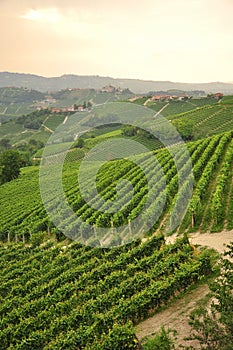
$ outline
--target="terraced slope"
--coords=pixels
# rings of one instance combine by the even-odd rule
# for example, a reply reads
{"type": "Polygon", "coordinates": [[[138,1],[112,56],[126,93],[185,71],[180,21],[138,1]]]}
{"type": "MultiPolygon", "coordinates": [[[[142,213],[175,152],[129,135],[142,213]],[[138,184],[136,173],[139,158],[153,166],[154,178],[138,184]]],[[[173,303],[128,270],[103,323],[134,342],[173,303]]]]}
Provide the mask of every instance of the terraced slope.
{"type": "Polygon", "coordinates": [[[192,284],[196,282],[211,271],[211,263],[208,253],[199,253],[190,246],[186,238],[177,240],[175,244],[165,245],[163,236],[159,235],[142,244],[138,241],[124,247],[107,250],[82,246],[76,243],[66,246],[54,246],[50,241],[42,247],[35,248],[21,245],[0,246],[1,268],[1,283],[0,290],[1,304],[0,308],[1,322],[0,342],[2,350],[7,349],[67,350],[84,349],[95,350],[138,349],[138,342],[132,326],[147,317],[160,306],[192,284]]]}
{"type": "Polygon", "coordinates": [[[194,140],[206,137],[223,132],[229,131],[233,129],[233,105],[229,104],[218,104],[211,106],[205,106],[196,110],[188,112],[183,114],[171,116],[170,118],[172,122],[177,129],[183,137],[187,140],[194,140]]]}
{"type": "Polygon", "coordinates": [[[167,101],[149,102],[148,101],[147,106],[150,108],[154,109],[155,111],[159,111],[162,107],[166,106],[167,107],[163,110],[162,114],[169,119],[172,119],[171,116],[190,111],[194,111],[199,108],[204,106],[215,105],[216,103],[216,99],[212,98],[195,98],[197,99],[192,99],[185,101],[181,101],[177,100],[166,102],[167,101]]]}
{"type": "MultiPolygon", "coordinates": [[[[233,228],[232,214],[233,206],[232,165],[233,149],[232,132],[218,135],[199,141],[188,144],[190,154],[193,165],[193,173],[195,178],[193,196],[188,212],[179,228],[179,232],[193,231],[199,228],[213,231],[225,228],[229,230],[233,228]],[[227,195],[222,199],[223,192],[227,195]]],[[[78,164],[72,161],[72,157],[64,166],[63,179],[63,184],[69,204],[82,220],[92,225],[94,231],[94,225],[108,227],[126,224],[140,214],[143,209],[148,191],[147,181],[140,167],[131,161],[119,160],[109,162],[100,169],[97,180],[97,189],[106,202],[115,198],[117,182],[121,179],[126,179],[130,182],[123,182],[119,193],[125,204],[122,211],[111,214],[106,214],[87,205],[80,194],[77,175],[78,164]],[[134,187],[134,193],[131,201],[127,196],[129,192],[131,183],[134,187]]],[[[29,239],[30,234],[50,230],[53,226],[48,218],[40,197],[38,167],[33,167],[24,170],[20,178],[1,186],[0,199],[1,216],[0,221],[0,239],[4,241],[14,239],[16,234],[19,240],[29,239]]],[[[167,184],[166,189],[166,201],[164,209],[157,222],[153,224],[149,234],[158,229],[163,230],[169,222],[171,213],[179,213],[181,204],[176,197],[179,180],[176,167],[171,155],[166,149],[156,152],[156,157],[164,172],[164,180],[167,184]]],[[[163,181],[158,182],[156,175],[151,181],[155,185],[154,190],[157,194],[154,201],[150,204],[149,212],[153,217],[160,208],[164,194],[163,189],[163,181]]],[[[144,154],[139,157],[141,164],[152,177],[156,170],[149,154],[144,154]]],[[[181,171],[185,172],[187,167],[186,161],[183,154],[177,145],[181,171]]],[[[60,198],[54,198],[50,206],[60,208],[60,198]]],[[[190,183],[186,182],[180,190],[185,193],[190,183]]],[[[63,224],[68,226],[73,224],[68,220],[63,224]]],[[[84,224],[83,233],[86,230],[84,224]]],[[[93,197],[93,201],[98,200],[93,197]]],[[[51,177],[53,173],[51,168],[51,177]]]]}

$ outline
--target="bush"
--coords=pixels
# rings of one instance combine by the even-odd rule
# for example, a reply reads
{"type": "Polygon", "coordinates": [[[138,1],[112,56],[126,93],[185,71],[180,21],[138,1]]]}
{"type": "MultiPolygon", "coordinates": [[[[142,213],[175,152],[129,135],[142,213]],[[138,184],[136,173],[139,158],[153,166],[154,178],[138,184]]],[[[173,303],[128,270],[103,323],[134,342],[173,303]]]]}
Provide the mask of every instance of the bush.
{"type": "MultiPolygon", "coordinates": [[[[224,254],[230,256],[231,260],[223,259],[220,264],[220,274],[216,281],[215,281],[209,286],[212,293],[212,302],[210,308],[200,308],[193,311],[190,317],[190,324],[192,328],[191,334],[188,340],[195,340],[199,341],[201,350],[207,349],[210,350],[232,350],[233,338],[233,264],[232,260],[233,256],[233,242],[228,246],[228,251],[224,254]]],[[[192,347],[182,347],[186,349],[195,349],[192,347]]]]}
{"type": "Polygon", "coordinates": [[[176,331],[170,329],[166,330],[165,331],[164,325],[161,329],[160,333],[159,333],[154,337],[152,339],[148,339],[146,343],[143,346],[143,350],[170,350],[175,349],[174,344],[174,339],[173,339],[176,333],[176,331]]]}
{"type": "Polygon", "coordinates": [[[39,233],[32,234],[30,241],[32,245],[32,248],[38,247],[43,241],[44,239],[44,234],[43,232],[39,232],[39,233]]]}

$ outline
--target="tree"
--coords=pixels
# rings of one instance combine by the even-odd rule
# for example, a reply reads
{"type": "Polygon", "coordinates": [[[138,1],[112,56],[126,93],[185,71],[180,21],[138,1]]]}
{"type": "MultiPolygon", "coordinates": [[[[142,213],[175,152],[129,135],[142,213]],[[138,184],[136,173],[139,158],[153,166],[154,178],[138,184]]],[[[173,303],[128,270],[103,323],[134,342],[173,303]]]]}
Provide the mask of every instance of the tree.
{"type": "Polygon", "coordinates": [[[41,245],[39,244],[42,244],[44,239],[44,233],[42,232],[38,232],[40,233],[36,233],[31,236],[30,243],[31,243],[33,248],[35,248],[41,245]]]}
{"type": "Polygon", "coordinates": [[[201,203],[200,196],[196,194],[194,194],[191,201],[190,200],[189,212],[191,213],[192,227],[192,229],[195,225],[195,222],[198,217],[199,213],[200,215],[201,203]]]}
{"type": "MultiPolygon", "coordinates": [[[[233,342],[233,260],[232,262],[233,254],[233,242],[228,246],[228,250],[224,255],[230,256],[231,260],[226,259],[222,259],[220,263],[220,273],[218,278],[210,286],[212,297],[212,301],[210,307],[196,309],[191,315],[190,320],[190,324],[192,327],[192,331],[189,340],[198,340],[200,344],[200,349],[215,350],[231,350],[233,342]]],[[[188,349],[195,349],[192,347],[188,347],[188,349]]]]}
{"type": "Polygon", "coordinates": [[[136,136],[139,132],[139,128],[135,126],[129,125],[125,125],[122,129],[122,134],[125,136],[130,136],[128,137],[136,136]]]}
{"type": "Polygon", "coordinates": [[[1,184],[12,180],[17,178],[18,177],[20,173],[20,169],[23,164],[23,161],[21,156],[19,152],[14,150],[5,150],[0,156],[0,182],[1,184]]]}
{"type": "Polygon", "coordinates": [[[0,140],[0,149],[6,150],[11,148],[10,141],[9,139],[5,138],[4,138],[0,140]]]}
{"type": "Polygon", "coordinates": [[[84,140],[80,138],[75,142],[74,147],[75,148],[83,148],[84,144],[84,140]]]}

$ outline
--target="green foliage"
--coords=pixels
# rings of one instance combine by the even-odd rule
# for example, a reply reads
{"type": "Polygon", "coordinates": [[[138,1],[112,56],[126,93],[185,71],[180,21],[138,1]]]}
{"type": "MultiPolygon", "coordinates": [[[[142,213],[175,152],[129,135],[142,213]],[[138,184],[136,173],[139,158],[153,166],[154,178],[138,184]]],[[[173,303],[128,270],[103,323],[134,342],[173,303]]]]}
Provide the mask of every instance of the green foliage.
{"type": "Polygon", "coordinates": [[[15,103],[13,104],[20,103],[31,103],[36,100],[38,101],[44,99],[46,95],[45,94],[38,91],[33,90],[25,88],[9,87],[0,88],[0,103],[5,104],[10,104],[15,103]]]}
{"type": "Polygon", "coordinates": [[[23,164],[23,160],[19,152],[18,152],[14,150],[7,150],[0,154],[0,183],[2,184],[10,181],[17,178],[18,177],[20,173],[20,169],[23,164]]]}
{"type": "Polygon", "coordinates": [[[139,128],[134,126],[128,125],[126,127],[125,125],[122,129],[122,134],[125,136],[134,136],[138,134],[139,132],[139,128]]]}
{"type": "Polygon", "coordinates": [[[165,330],[164,326],[162,326],[161,329],[160,333],[159,333],[155,336],[152,338],[147,340],[145,344],[143,346],[143,350],[170,350],[175,349],[174,342],[174,337],[176,333],[176,331],[170,330],[171,329],[165,330]]]}
{"type": "Polygon", "coordinates": [[[41,245],[44,239],[44,233],[40,232],[39,233],[33,234],[30,239],[30,243],[31,243],[33,248],[40,246],[40,243],[41,245]]]}
{"type": "Polygon", "coordinates": [[[145,96],[141,97],[135,100],[133,103],[141,105],[144,105],[145,101],[146,102],[149,97],[150,96],[145,96]]]}
{"type": "Polygon", "coordinates": [[[233,139],[232,139],[229,147],[225,155],[223,165],[217,180],[217,184],[212,198],[211,205],[211,209],[212,217],[216,226],[220,223],[222,223],[224,219],[224,213],[226,209],[224,205],[223,196],[224,198],[224,193],[226,189],[228,179],[231,175],[230,172],[232,164],[233,156],[233,139]]]}
{"type": "MultiPolygon", "coordinates": [[[[0,287],[1,309],[0,307],[1,327],[0,339],[2,350],[10,348],[19,349],[80,349],[90,350],[141,349],[140,343],[136,337],[133,325],[137,323],[179,293],[187,289],[189,285],[196,282],[203,275],[203,254],[196,254],[188,243],[187,238],[179,239],[173,244],[165,245],[164,238],[161,234],[142,243],[138,240],[127,245],[110,249],[92,248],[76,243],[72,243],[62,247],[49,244],[41,245],[43,234],[36,234],[32,236],[31,246],[20,244],[9,244],[5,246],[0,246],[1,265],[0,276],[1,282],[0,287]]],[[[155,343],[165,345],[164,349],[169,349],[170,341],[166,332],[162,331],[155,343]]]]}
{"type": "Polygon", "coordinates": [[[177,118],[182,112],[185,117],[185,112],[195,112],[200,107],[216,104],[216,99],[214,98],[191,98],[185,97],[185,100],[177,100],[179,99],[170,100],[169,102],[165,101],[152,101],[146,104],[148,105],[146,106],[158,112],[160,109],[166,105],[166,108],[162,110],[162,115],[170,120],[177,118]]]}
{"type": "MultiPolygon", "coordinates": [[[[231,260],[225,259],[221,260],[220,267],[220,274],[216,281],[210,284],[211,295],[213,299],[209,308],[201,308],[193,311],[190,318],[190,324],[192,327],[192,331],[189,339],[199,340],[200,345],[200,349],[217,350],[231,350],[233,342],[233,268],[233,264],[232,260],[233,256],[233,242],[228,247],[228,251],[224,254],[230,256],[231,260]]],[[[193,349],[191,346],[186,349],[193,349]]]]}
{"type": "Polygon", "coordinates": [[[233,120],[232,116],[233,110],[233,105],[228,105],[217,104],[210,106],[206,106],[181,114],[175,116],[169,117],[174,125],[185,140],[194,140],[223,132],[229,131],[233,129],[233,120]]]}
{"type": "Polygon", "coordinates": [[[50,114],[50,113],[49,109],[45,109],[40,111],[35,111],[27,115],[23,115],[19,117],[16,119],[16,123],[21,124],[22,124],[24,128],[33,129],[38,130],[41,126],[42,123],[45,118],[45,116],[50,114]]]}
{"type": "Polygon", "coordinates": [[[47,117],[44,121],[44,125],[48,128],[52,130],[56,130],[57,127],[62,123],[63,123],[66,117],[68,118],[70,113],[70,112],[65,114],[61,113],[54,113],[49,115],[47,120],[47,117]]]}
{"type": "Polygon", "coordinates": [[[221,104],[233,104],[233,96],[224,96],[222,99],[221,104]]]}
{"type": "Polygon", "coordinates": [[[178,119],[173,122],[174,125],[183,138],[184,140],[189,141],[193,139],[193,129],[194,123],[190,120],[184,119],[186,118],[180,118],[182,119],[178,119]]]}
{"type": "Polygon", "coordinates": [[[78,138],[78,139],[73,145],[74,148],[83,148],[84,144],[84,140],[82,138],[78,138]]]}
{"type": "MultiPolygon", "coordinates": [[[[44,143],[42,141],[33,139],[29,139],[29,141],[28,142],[24,142],[20,143],[15,146],[14,145],[14,149],[18,150],[22,153],[20,154],[28,154],[30,158],[35,152],[43,147],[44,147],[44,143]]],[[[26,164],[30,165],[30,161],[28,158],[28,162],[26,164]]]]}
{"type": "MultiPolygon", "coordinates": [[[[82,149],[73,149],[67,154],[63,172],[64,189],[68,202],[75,212],[84,222],[88,222],[92,225],[104,223],[107,227],[111,227],[111,221],[116,227],[132,220],[142,212],[148,190],[147,181],[141,169],[132,162],[124,160],[117,160],[108,162],[99,170],[97,178],[97,190],[104,200],[114,200],[117,194],[116,190],[119,179],[125,179],[129,182],[124,182],[118,192],[127,205],[119,212],[107,215],[88,206],[82,198],[77,183],[77,167],[84,154],[82,149]],[[131,184],[134,188],[133,196],[128,198],[131,184]]],[[[6,186],[2,185],[0,196],[1,210],[0,227],[1,239],[7,240],[7,232],[17,230],[19,235],[19,239],[22,239],[22,234],[28,232],[37,232],[41,229],[46,231],[48,218],[41,201],[38,178],[38,168],[32,168],[31,173],[28,168],[24,170],[20,179],[12,182],[6,186]]],[[[221,164],[225,153],[232,156],[231,139],[230,133],[222,135],[218,135],[203,141],[194,142],[188,145],[193,165],[193,171],[195,179],[193,196],[188,212],[183,220],[180,230],[181,234],[185,230],[195,230],[199,228],[209,191],[209,186],[216,186],[216,169],[223,169],[226,163],[221,164]]],[[[164,225],[169,223],[169,213],[175,210],[179,216],[180,201],[175,207],[179,181],[176,166],[171,156],[167,150],[162,150],[156,152],[156,157],[165,175],[167,184],[166,189],[166,201],[164,211],[155,226],[164,221],[164,225]]],[[[153,223],[153,213],[160,208],[161,203],[162,183],[158,181],[157,177],[153,175],[156,169],[149,153],[138,156],[138,161],[148,169],[148,176],[152,176],[151,184],[154,184],[155,200],[151,203],[146,220],[153,223]]],[[[233,207],[232,199],[228,205],[223,206],[222,213],[223,221],[227,222],[229,229],[233,227],[232,217],[233,207]]],[[[178,160],[182,166],[181,171],[185,173],[188,168],[182,150],[177,153],[178,160]]],[[[180,189],[180,193],[185,194],[189,185],[187,181],[180,189]]],[[[51,145],[54,149],[54,153],[62,152],[59,145],[51,145]]],[[[53,206],[59,206],[59,198],[54,198],[53,206]]],[[[231,184],[231,173],[229,170],[227,178],[228,183],[231,184]]],[[[210,219],[206,224],[206,229],[211,228],[211,214],[210,219]]],[[[212,202],[208,201],[208,208],[212,207],[212,202]]],[[[233,199],[232,192],[229,192],[229,198],[233,199]]],[[[151,234],[157,227],[153,226],[151,234]]]]}
{"type": "Polygon", "coordinates": [[[55,234],[55,235],[57,242],[62,242],[65,238],[66,240],[66,236],[60,231],[56,228],[52,228],[51,232],[53,233],[51,234],[55,234]]]}
{"type": "Polygon", "coordinates": [[[95,344],[97,345],[93,347],[91,347],[96,349],[97,350],[113,350],[117,349],[126,350],[140,350],[138,342],[131,324],[128,325],[114,325],[107,335],[103,335],[101,341],[100,339],[100,344],[95,344]]]}
{"type": "MultiPolygon", "coordinates": [[[[228,154],[228,158],[232,156],[232,148],[231,143],[232,133],[226,133],[222,135],[217,135],[212,138],[207,146],[203,142],[204,151],[193,166],[193,172],[195,179],[195,186],[193,194],[186,217],[189,217],[189,223],[194,229],[198,229],[203,215],[205,199],[208,198],[208,189],[213,180],[214,176],[216,176],[216,170],[219,165],[224,154],[228,154]]],[[[207,204],[210,206],[210,210],[214,211],[216,214],[216,206],[212,207],[216,204],[216,195],[214,195],[214,202],[207,204]]],[[[227,209],[222,207],[221,215],[223,221],[226,217],[227,209]]],[[[225,171],[226,164],[223,162],[222,166],[220,169],[220,173],[225,171]]],[[[217,183],[216,193],[218,193],[218,189],[219,185],[217,183]]],[[[227,178],[231,176],[229,172],[227,178]]]]}
{"type": "Polygon", "coordinates": [[[6,150],[11,148],[10,141],[10,140],[6,138],[2,138],[0,141],[0,153],[2,150],[6,150]]]}

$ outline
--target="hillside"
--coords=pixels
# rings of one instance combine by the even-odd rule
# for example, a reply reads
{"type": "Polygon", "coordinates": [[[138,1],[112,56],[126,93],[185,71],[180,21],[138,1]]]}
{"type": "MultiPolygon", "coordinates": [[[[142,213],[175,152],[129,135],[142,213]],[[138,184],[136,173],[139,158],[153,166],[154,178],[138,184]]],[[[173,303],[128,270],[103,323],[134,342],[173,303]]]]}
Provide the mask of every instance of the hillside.
{"type": "MultiPolygon", "coordinates": [[[[206,98],[190,99],[186,101],[154,102],[147,103],[146,106],[155,111],[155,115],[159,112],[173,123],[180,133],[184,140],[196,140],[208,136],[232,130],[233,101],[231,96],[225,96],[222,101],[217,102],[215,98],[206,98]]],[[[28,114],[24,117],[20,116],[20,111],[23,112],[22,105],[19,105],[17,114],[13,117],[6,114],[0,116],[0,120],[8,117],[12,120],[3,122],[0,128],[0,137],[10,140],[11,145],[19,146],[24,143],[28,143],[32,139],[38,140],[45,143],[53,131],[62,123],[69,120],[69,112],[52,113],[47,110],[35,111],[28,114]]],[[[79,90],[71,91],[67,90],[61,91],[52,96],[58,100],[52,104],[45,104],[50,109],[53,105],[60,106],[69,106],[74,103],[81,104],[87,101],[91,101],[96,107],[100,104],[112,101],[121,101],[128,98],[128,93],[101,93],[93,89],[91,90],[79,90]]],[[[99,142],[104,140],[99,131],[95,130],[85,136],[85,148],[89,149],[99,142]]],[[[132,138],[144,144],[152,150],[162,146],[157,142],[139,135],[132,138]]],[[[107,134],[106,138],[120,135],[122,126],[117,126],[110,129],[102,129],[101,134],[105,134],[115,130],[115,133],[107,134]]],[[[148,100],[147,97],[138,99],[132,104],[138,104],[143,105],[148,100]]],[[[5,108],[9,109],[17,108],[18,104],[12,104],[5,108]]],[[[28,104],[24,104],[25,109],[28,104]]],[[[38,103],[34,105],[34,109],[38,103]]],[[[3,104],[0,108],[4,108],[3,104]]],[[[63,142],[71,140],[68,139],[63,142]]]]}
{"type": "MultiPolygon", "coordinates": [[[[53,114],[48,110],[37,111],[2,124],[0,130],[2,138],[10,138],[11,144],[25,142],[33,146],[35,139],[46,141],[58,125],[64,126],[64,133],[60,133],[60,143],[50,142],[43,157],[42,166],[23,167],[18,178],[0,186],[0,319],[0,348],[23,350],[78,350],[143,350],[138,338],[155,333],[162,321],[168,326],[164,314],[158,313],[161,309],[165,310],[168,304],[181,305],[186,302],[187,293],[216,275],[216,255],[212,251],[198,248],[197,244],[206,245],[219,249],[220,243],[229,241],[233,231],[233,105],[232,96],[226,96],[218,103],[213,99],[195,99],[166,104],[155,102],[149,106],[155,113],[148,109],[153,123],[161,133],[166,132],[158,113],[161,108],[186,141],[185,147],[175,141],[165,148],[146,131],[120,124],[114,112],[113,104],[104,104],[109,124],[94,128],[94,119],[101,121],[102,106],[97,106],[90,111],[89,119],[85,119],[85,113],[71,114],[75,118],[83,116],[82,129],[85,133],[75,140],[72,119],[68,113],[53,114]],[[79,182],[84,154],[97,146],[101,145],[101,154],[108,155],[103,164],[98,157],[88,158],[82,187],[79,182]],[[117,147],[124,150],[124,140],[143,143],[148,149],[138,151],[133,142],[127,151],[129,156],[115,158],[116,146],[113,141],[123,134],[122,142],[117,147]],[[188,195],[192,193],[185,216],[181,214],[188,195]],[[184,151],[186,146],[190,154],[193,176],[189,173],[190,163],[184,151]],[[89,175],[95,173],[96,192],[94,192],[89,175]],[[60,179],[56,172],[62,159],[62,175],[60,179]],[[64,201],[72,211],[70,217],[62,205],[64,201]],[[214,242],[216,231],[221,237],[221,242],[214,242]],[[139,216],[143,224],[133,221],[139,216]],[[61,182],[62,193],[56,190],[61,182]],[[64,151],[73,145],[66,155],[64,151]],[[76,147],[81,139],[81,146],[76,147]],[[65,236],[62,232],[71,233],[65,236]],[[87,202],[88,195],[92,199],[87,202]]],[[[55,97],[64,102],[77,97],[76,92],[61,91],[55,97]]],[[[186,315],[188,306],[173,315],[179,317],[186,315]]],[[[206,287],[190,295],[196,296],[207,291],[206,287]]],[[[87,96],[82,89],[79,96],[81,102],[87,96]]],[[[45,149],[41,148],[34,156],[41,157],[45,149]]],[[[134,118],[136,109],[132,108],[130,117],[134,118]]],[[[146,99],[140,99],[139,103],[143,105],[146,99]]],[[[132,105],[128,102],[121,109],[132,105]]]]}
{"type": "Polygon", "coordinates": [[[226,94],[233,94],[233,84],[217,82],[197,84],[185,83],[178,83],[166,81],[148,81],[136,79],[117,79],[109,77],[94,76],[64,75],[60,77],[45,78],[45,77],[29,74],[5,72],[0,72],[0,87],[12,86],[21,87],[26,87],[44,92],[49,91],[57,91],[62,89],[73,88],[89,89],[90,88],[99,89],[106,85],[110,84],[114,86],[124,88],[122,89],[128,88],[135,93],[146,93],[150,91],[164,91],[177,89],[186,91],[197,90],[203,90],[208,93],[210,92],[214,93],[220,91],[226,94]]]}
{"type": "MultiPolygon", "coordinates": [[[[163,306],[188,290],[190,286],[203,281],[211,272],[212,256],[208,251],[199,251],[184,237],[172,243],[165,244],[164,236],[160,233],[122,246],[109,249],[93,248],[64,239],[47,218],[40,199],[38,171],[37,167],[24,168],[20,178],[1,186],[0,198],[1,208],[1,239],[6,243],[0,243],[1,284],[0,288],[1,304],[0,310],[1,320],[1,329],[0,336],[2,349],[59,349],[70,350],[79,348],[92,350],[140,349],[134,326],[155,313],[163,306]]],[[[194,194],[188,213],[178,231],[194,231],[198,228],[212,231],[233,228],[233,204],[232,171],[233,144],[232,133],[227,133],[200,141],[193,142],[187,145],[192,157],[195,180],[194,194]],[[222,192],[228,193],[222,203],[222,192]]],[[[138,188],[134,200],[134,209],[139,210],[144,188],[143,177],[135,166],[124,161],[114,161],[104,167],[98,177],[101,194],[105,197],[109,194],[114,195],[115,184],[123,174],[138,188]]],[[[77,186],[76,163],[68,162],[65,167],[63,181],[69,203],[78,214],[86,218],[104,218],[102,213],[95,213],[80,203],[77,186]]],[[[157,157],[162,165],[168,182],[167,209],[153,230],[162,231],[169,212],[173,205],[177,178],[173,161],[166,150],[157,151],[157,157]]],[[[143,162],[150,164],[144,155],[143,162]]],[[[56,199],[51,205],[57,206],[56,199]]],[[[126,213],[121,218],[127,218],[126,213]]]]}
{"type": "Polygon", "coordinates": [[[194,140],[210,136],[219,133],[231,130],[233,129],[233,105],[220,103],[210,106],[205,106],[198,109],[194,111],[190,111],[184,114],[175,115],[169,116],[173,124],[184,138],[187,140],[194,140]]]}
{"type": "MultiPolygon", "coordinates": [[[[202,231],[218,231],[224,228],[229,230],[233,228],[232,214],[233,206],[232,172],[233,143],[232,138],[232,132],[229,132],[199,141],[188,144],[188,148],[191,155],[195,184],[193,195],[188,212],[179,228],[180,232],[193,232],[198,229],[202,231]],[[227,193],[223,201],[221,195],[227,193]]],[[[133,186],[137,185],[137,190],[132,197],[133,205],[128,203],[121,214],[104,214],[100,211],[96,211],[85,204],[81,197],[76,179],[77,162],[67,161],[63,174],[63,181],[67,195],[67,199],[73,210],[82,218],[100,227],[104,221],[107,228],[112,221],[114,226],[125,223],[132,219],[138,214],[145,203],[145,195],[148,190],[142,171],[137,166],[122,160],[110,162],[109,166],[104,166],[98,177],[98,187],[104,199],[116,196],[116,184],[122,177],[131,181],[133,186]]],[[[32,233],[51,230],[53,225],[48,218],[40,197],[39,178],[39,168],[24,169],[20,178],[1,186],[0,201],[1,205],[0,232],[0,239],[4,241],[15,239],[15,234],[19,240],[29,239],[32,233]],[[11,198],[10,203],[7,198],[11,198]]],[[[176,197],[178,182],[177,170],[171,155],[167,150],[161,150],[155,155],[162,167],[166,177],[167,188],[165,209],[150,232],[157,230],[164,230],[170,219],[170,212],[179,211],[179,205],[176,201],[176,197]]],[[[139,156],[140,166],[149,168],[152,175],[155,170],[151,167],[153,160],[147,155],[139,156]]],[[[156,212],[156,208],[163,197],[159,196],[149,210],[156,212]]],[[[121,192],[127,194],[128,183],[124,183],[121,192]]],[[[59,205],[60,198],[54,199],[53,206],[59,205]]],[[[183,154],[181,150],[178,161],[182,163],[183,154]]],[[[184,172],[186,164],[183,163],[182,167],[184,172]]],[[[72,220],[69,224],[72,232],[72,220]]],[[[183,191],[188,184],[184,183],[183,191]]],[[[153,181],[157,181],[155,176],[153,181]]]]}
{"type": "Polygon", "coordinates": [[[97,350],[138,349],[138,342],[132,326],[146,317],[175,294],[187,289],[189,285],[194,283],[210,272],[210,258],[205,252],[197,254],[185,239],[177,240],[176,244],[164,246],[163,236],[158,236],[144,243],[134,242],[133,244],[111,250],[95,249],[84,247],[76,243],[66,246],[53,247],[51,241],[42,247],[9,246],[8,248],[0,247],[1,263],[1,281],[0,294],[4,301],[1,306],[1,349],[15,348],[22,349],[93,349],[97,350]]]}
{"type": "Polygon", "coordinates": [[[102,90],[96,90],[92,88],[84,89],[68,89],[57,91],[58,92],[43,93],[36,90],[32,90],[28,88],[6,87],[0,89],[0,123],[15,119],[24,114],[28,114],[34,111],[42,109],[55,107],[62,108],[70,107],[76,103],[77,106],[89,102],[95,105],[101,104],[103,103],[121,100],[126,100],[132,96],[132,92],[128,90],[118,90],[116,89],[111,92],[102,92],[102,90]]]}

